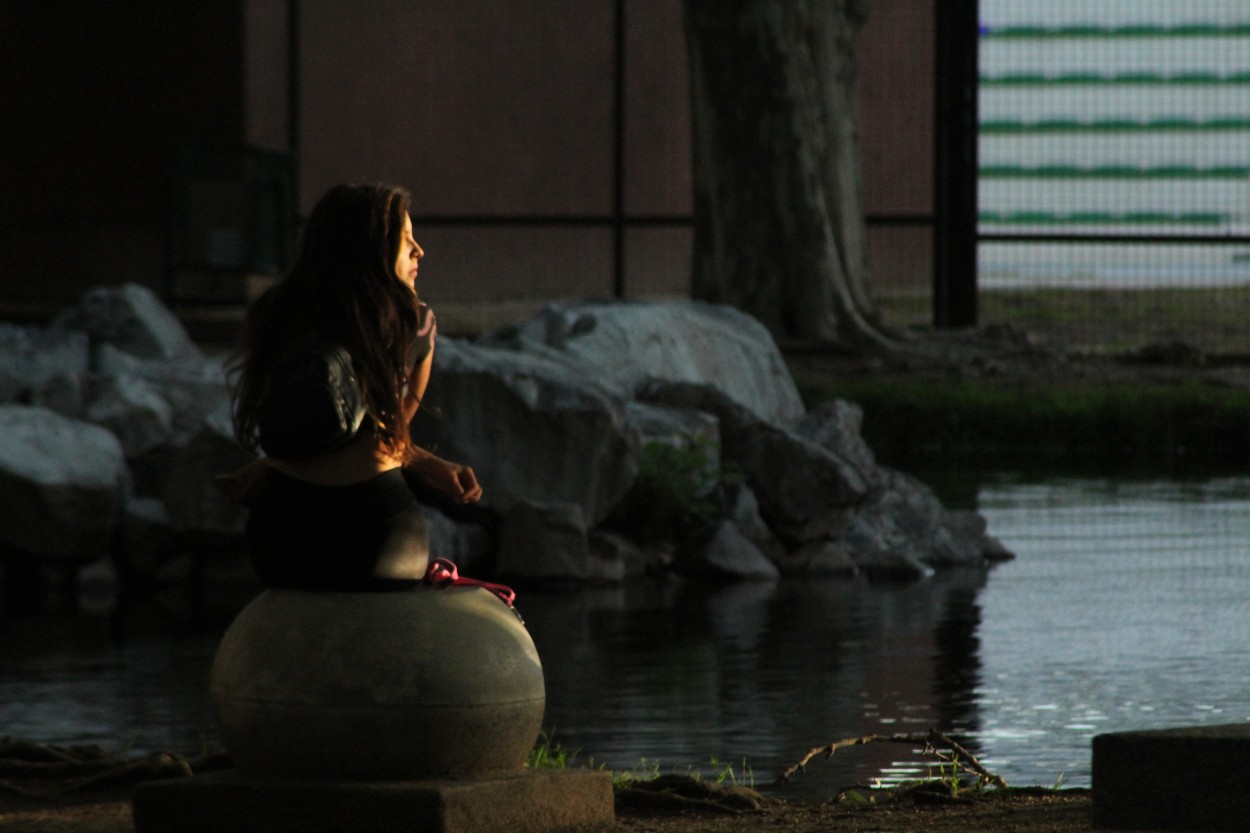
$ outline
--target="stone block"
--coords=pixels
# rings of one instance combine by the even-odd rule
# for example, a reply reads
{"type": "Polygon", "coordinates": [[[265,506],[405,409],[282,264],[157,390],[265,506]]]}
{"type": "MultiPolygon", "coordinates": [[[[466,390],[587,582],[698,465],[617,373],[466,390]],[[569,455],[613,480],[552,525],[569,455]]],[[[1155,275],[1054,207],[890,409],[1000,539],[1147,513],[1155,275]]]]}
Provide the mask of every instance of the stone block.
{"type": "Polygon", "coordinates": [[[612,784],[608,772],[570,768],[566,770],[527,770],[516,774],[476,779],[433,781],[313,783],[251,777],[233,770],[144,784],[135,790],[133,805],[136,833],[427,833],[535,833],[596,827],[614,821],[612,784]]]}
{"type": "Polygon", "coordinates": [[[1250,723],[1234,724],[1111,733],[1096,736],[1093,741],[1092,776],[1094,825],[1099,828],[1130,830],[1242,831],[1250,824],[1250,793],[1244,788],[1250,777],[1250,723]]]}

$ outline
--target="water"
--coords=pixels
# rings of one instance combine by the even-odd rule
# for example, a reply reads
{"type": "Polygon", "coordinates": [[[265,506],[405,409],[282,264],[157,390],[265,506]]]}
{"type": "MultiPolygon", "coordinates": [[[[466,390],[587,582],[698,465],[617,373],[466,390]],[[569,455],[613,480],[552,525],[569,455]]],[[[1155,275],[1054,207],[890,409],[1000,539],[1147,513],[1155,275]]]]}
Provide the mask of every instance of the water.
{"type": "MultiPolygon", "coordinates": [[[[1100,732],[1250,720],[1250,556],[1250,477],[1195,482],[1052,479],[1033,482],[997,475],[982,479],[975,498],[991,527],[1020,557],[992,570],[945,571],[927,581],[899,584],[846,580],[741,584],[708,590],[677,582],[553,594],[522,592],[519,603],[544,662],[549,699],[545,724],[563,747],[616,769],[711,772],[730,765],[741,778],[744,760],[762,785],[813,747],[864,734],[922,733],[932,726],[966,735],[973,753],[1013,784],[1090,784],[1090,739],[1100,732]]],[[[110,749],[168,749],[195,756],[214,740],[206,693],[208,668],[219,630],[170,632],[150,611],[135,610],[114,630],[99,620],[50,615],[4,623],[0,630],[0,734],[60,743],[97,742],[110,749]]],[[[817,760],[785,789],[791,796],[823,799],[844,785],[925,775],[925,761],[908,745],[878,744],[839,751],[831,761],[817,760]]]]}

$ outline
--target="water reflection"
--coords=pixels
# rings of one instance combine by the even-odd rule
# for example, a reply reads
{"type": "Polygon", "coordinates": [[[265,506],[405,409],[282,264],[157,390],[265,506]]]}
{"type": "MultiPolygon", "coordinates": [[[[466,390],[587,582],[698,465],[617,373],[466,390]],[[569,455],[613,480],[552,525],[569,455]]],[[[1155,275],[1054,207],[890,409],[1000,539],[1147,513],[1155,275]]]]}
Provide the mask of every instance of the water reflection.
{"type": "MultiPolygon", "coordinates": [[[[767,782],[813,747],[850,736],[921,732],[933,727],[975,732],[979,611],[976,598],[987,577],[981,569],[945,572],[925,582],[879,585],[858,579],[741,584],[711,589],[677,583],[526,597],[523,609],[546,669],[548,693],[547,723],[562,743],[619,770],[657,761],[663,770],[708,770],[712,759],[737,767],[745,759],[759,782],[767,782]]],[[[914,777],[925,770],[903,746],[877,745],[839,752],[840,759],[818,763],[786,790],[827,796],[840,787],[874,778],[887,769],[914,777]]]]}
{"type": "MultiPolygon", "coordinates": [[[[549,697],[545,724],[563,746],[619,770],[657,763],[663,771],[710,770],[712,758],[739,771],[744,758],[762,784],[814,747],[865,734],[921,733],[931,727],[961,734],[983,762],[1015,784],[1049,784],[1064,774],[1072,785],[1089,785],[1090,739],[1099,732],[1250,720],[1250,594],[1250,478],[1195,482],[1074,479],[1022,480],[1002,477],[981,479],[975,503],[1018,559],[992,570],[944,571],[923,582],[899,584],[846,580],[759,582],[707,589],[676,580],[556,593],[522,590],[518,602],[543,659],[549,697]]],[[[52,615],[0,621],[0,734],[48,741],[197,754],[212,734],[207,697],[208,666],[223,623],[201,631],[176,631],[151,608],[128,610],[116,630],[99,620],[52,615]]],[[[876,745],[840,751],[831,761],[817,761],[785,789],[789,795],[822,798],[851,783],[924,774],[926,765],[906,746],[876,745]]]]}

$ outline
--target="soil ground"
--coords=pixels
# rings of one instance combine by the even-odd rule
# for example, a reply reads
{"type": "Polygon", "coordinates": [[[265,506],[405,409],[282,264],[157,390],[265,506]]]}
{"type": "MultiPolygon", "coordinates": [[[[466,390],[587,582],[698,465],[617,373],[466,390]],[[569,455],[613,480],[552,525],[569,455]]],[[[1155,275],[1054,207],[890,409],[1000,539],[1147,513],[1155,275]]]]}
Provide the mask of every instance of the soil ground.
{"type": "Polygon", "coordinates": [[[1185,340],[1151,342],[1131,350],[1119,352],[1091,351],[1068,346],[1080,343],[1081,336],[1057,327],[1038,334],[1006,325],[994,325],[969,331],[926,331],[914,335],[910,347],[891,357],[864,356],[819,349],[787,349],[784,357],[799,387],[818,388],[838,381],[895,380],[901,383],[971,379],[1009,386],[1043,388],[1049,386],[1081,384],[1094,385],[1120,383],[1146,386],[1198,381],[1224,387],[1250,389],[1250,356],[1240,353],[1206,351],[1185,340]]]}
{"type": "MultiPolygon", "coordinates": [[[[806,833],[846,831],[875,831],[879,833],[981,833],[1090,833],[1092,796],[1086,790],[984,792],[975,797],[963,799],[942,798],[933,794],[896,800],[880,799],[873,804],[796,802],[744,797],[745,789],[717,799],[675,798],[648,792],[646,801],[618,792],[616,822],[587,833],[806,833]]],[[[128,792],[121,790],[67,799],[38,799],[10,796],[0,798],[0,829],[10,833],[130,833],[134,830],[128,792]]]]}

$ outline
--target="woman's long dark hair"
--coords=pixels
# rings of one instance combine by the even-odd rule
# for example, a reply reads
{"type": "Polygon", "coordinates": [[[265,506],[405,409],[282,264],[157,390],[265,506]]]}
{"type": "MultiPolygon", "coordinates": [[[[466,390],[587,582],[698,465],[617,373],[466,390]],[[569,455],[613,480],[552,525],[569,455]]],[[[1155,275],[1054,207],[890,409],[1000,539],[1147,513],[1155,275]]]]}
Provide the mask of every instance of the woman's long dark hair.
{"type": "Polygon", "coordinates": [[[286,353],[312,332],[338,342],[350,352],[369,416],[382,443],[404,463],[410,462],[414,450],[403,410],[408,356],[418,328],[417,296],[394,273],[411,196],[398,186],[346,184],[331,189],[314,208],[305,227],[297,259],[289,274],[254,301],[245,318],[243,339],[234,369],[239,378],[234,390],[234,428],[239,441],[254,451],[258,446],[257,410],[274,368],[286,353]]]}

